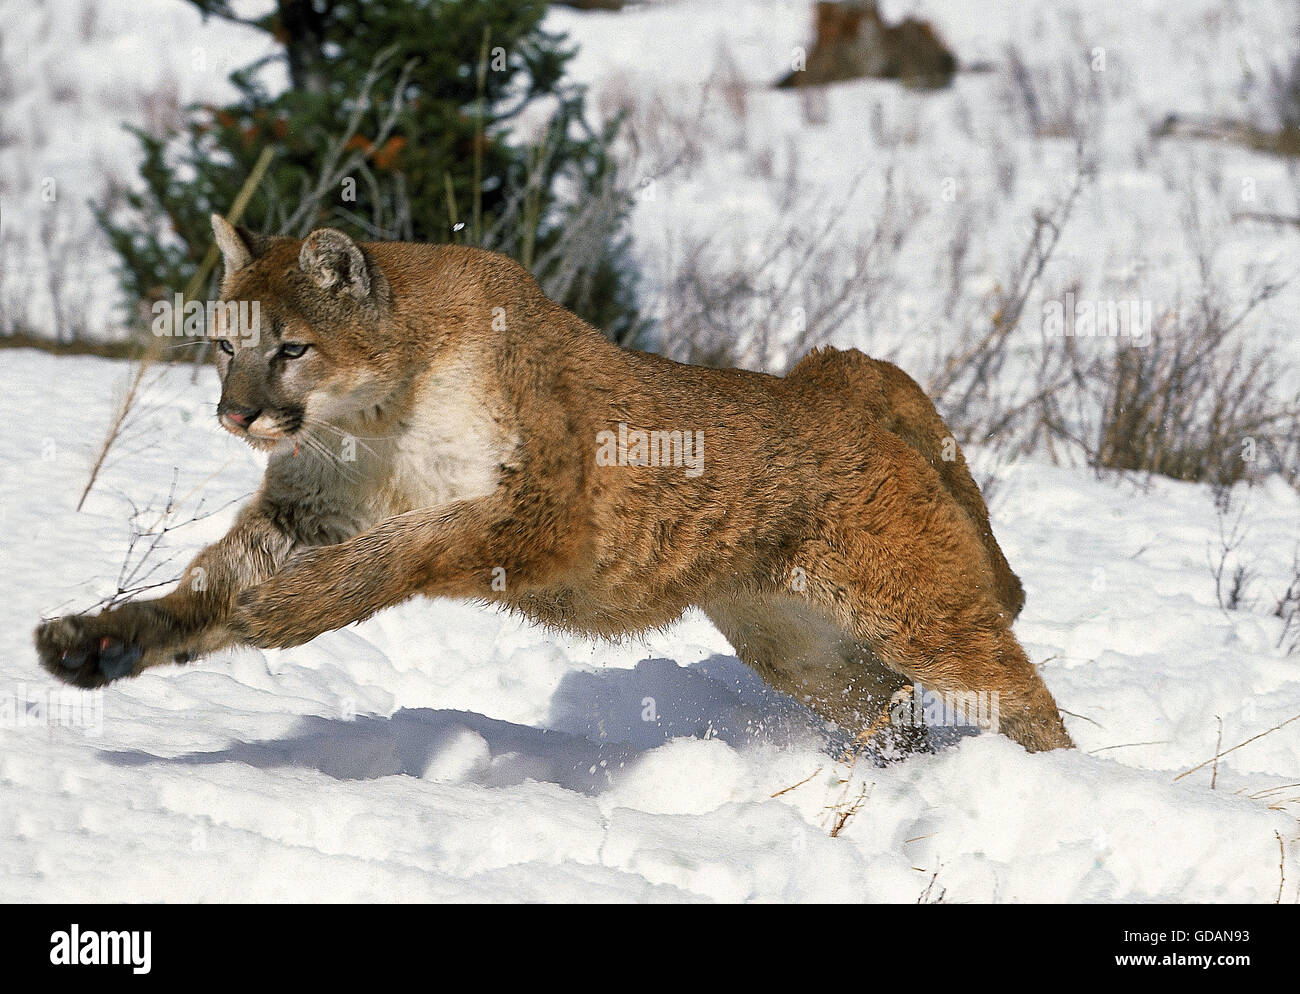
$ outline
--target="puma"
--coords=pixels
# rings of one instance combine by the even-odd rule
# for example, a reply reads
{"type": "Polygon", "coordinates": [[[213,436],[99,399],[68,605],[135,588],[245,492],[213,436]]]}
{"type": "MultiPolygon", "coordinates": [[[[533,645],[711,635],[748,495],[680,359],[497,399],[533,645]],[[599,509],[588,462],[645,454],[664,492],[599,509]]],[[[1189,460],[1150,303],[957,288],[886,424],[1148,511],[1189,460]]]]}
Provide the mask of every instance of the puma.
{"type": "Polygon", "coordinates": [[[1054,700],[1011,631],[1024,594],[991,532],[985,504],[943,422],[919,386],[898,368],[855,351],[815,350],[784,376],[688,366],[619,347],[546,296],[526,271],[505,256],[461,246],[357,242],[328,227],[299,240],[255,235],[212,217],[224,261],[222,300],[260,303],[258,335],[215,321],[221,390],[217,412],[222,427],[270,454],[264,480],[227,535],[198,554],[170,595],[43,623],[34,636],[42,666],[64,681],[88,688],[233,646],[292,647],[421,594],[497,603],[545,625],[606,638],[667,625],[693,605],[707,613],[743,659],[772,684],[852,733],[876,721],[896,691],[915,682],[935,692],[996,694],[1000,730],[1030,751],[1072,746],[1054,700]]]}

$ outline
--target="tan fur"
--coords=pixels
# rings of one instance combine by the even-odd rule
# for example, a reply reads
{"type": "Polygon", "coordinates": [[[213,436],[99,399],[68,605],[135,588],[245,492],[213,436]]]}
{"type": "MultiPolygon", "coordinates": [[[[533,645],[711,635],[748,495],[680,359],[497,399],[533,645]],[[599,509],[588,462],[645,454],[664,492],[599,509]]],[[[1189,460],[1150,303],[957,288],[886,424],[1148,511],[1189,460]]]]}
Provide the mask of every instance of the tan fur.
{"type": "Polygon", "coordinates": [[[992,535],[984,502],[934,406],[903,371],[853,351],[815,350],[784,377],[690,366],[619,348],[543,294],[525,270],[503,256],[463,247],[386,243],[355,245],[336,231],[315,232],[305,242],[257,238],[214,220],[229,265],[222,296],[262,302],[262,339],[221,362],[223,424],[271,453],[264,484],[227,537],[202,552],[172,595],[88,617],[57,619],[37,629],[42,664],[61,678],[86,686],[232,644],[291,647],[422,593],[499,603],[545,625],[604,637],[670,624],[689,606],[701,606],[744,659],[772,683],[853,732],[872,723],[898,687],[915,680],[931,690],[998,693],[1002,731],[1032,750],[1071,745],[1055,703],[1010,630],[1024,595],[992,535]],[[602,465],[597,455],[602,434],[620,427],[703,433],[701,472],[678,465],[602,465]],[[311,342],[301,359],[276,359],[280,343],[311,342]],[[231,411],[257,417],[246,425],[228,418],[231,411]]]}

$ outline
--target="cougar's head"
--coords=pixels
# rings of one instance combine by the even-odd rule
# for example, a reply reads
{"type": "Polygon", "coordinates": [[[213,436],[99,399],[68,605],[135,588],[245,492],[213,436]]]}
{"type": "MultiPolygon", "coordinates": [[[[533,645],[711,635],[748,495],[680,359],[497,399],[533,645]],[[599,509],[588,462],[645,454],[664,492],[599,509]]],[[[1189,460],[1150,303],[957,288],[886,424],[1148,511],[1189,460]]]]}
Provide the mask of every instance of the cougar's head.
{"type": "Polygon", "coordinates": [[[302,240],[254,235],[214,214],[211,221],[225,265],[221,299],[211,307],[210,333],[215,340],[222,387],[217,413],[221,426],[259,448],[274,449],[294,443],[296,437],[314,425],[328,424],[345,431],[380,413],[401,376],[400,359],[385,332],[391,320],[392,295],[372,256],[344,233],[326,227],[302,240]]]}

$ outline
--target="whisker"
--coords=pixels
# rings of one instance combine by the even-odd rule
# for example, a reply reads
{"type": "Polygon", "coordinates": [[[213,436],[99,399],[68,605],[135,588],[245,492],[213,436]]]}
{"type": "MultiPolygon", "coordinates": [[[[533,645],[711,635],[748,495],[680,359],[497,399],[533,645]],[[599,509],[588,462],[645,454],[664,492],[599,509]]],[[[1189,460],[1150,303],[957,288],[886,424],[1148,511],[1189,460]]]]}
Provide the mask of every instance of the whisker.
{"type": "Polygon", "coordinates": [[[345,479],[355,483],[360,482],[360,475],[348,468],[345,462],[325,445],[323,441],[306,432],[298,436],[294,440],[303,442],[308,448],[334,467],[345,479]]]}
{"type": "Polygon", "coordinates": [[[374,436],[360,436],[354,435],[326,422],[322,422],[315,419],[305,419],[304,423],[310,426],[331,431],[340,441],[350,438],[369,454],[381,459],[380,453],[365,442],[392,438],[392,435],[374,436]]]}
{"type": "Polygon", "coordinates": [[[304,423],[330,430],[341,436],[352,437],[357,439],[376,440],[384,440],[394,438],[397,433],[392,433],[377,435],[359,435],[346,431],[335,425],[317,418],[305,417],[304,423]]]}

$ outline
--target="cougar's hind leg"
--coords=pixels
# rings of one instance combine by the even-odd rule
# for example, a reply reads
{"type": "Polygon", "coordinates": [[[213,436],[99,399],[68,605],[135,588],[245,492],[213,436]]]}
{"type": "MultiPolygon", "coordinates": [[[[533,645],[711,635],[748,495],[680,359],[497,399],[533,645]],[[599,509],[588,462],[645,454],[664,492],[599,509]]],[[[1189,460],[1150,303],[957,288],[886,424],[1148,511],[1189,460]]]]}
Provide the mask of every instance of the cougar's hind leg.
{"type": "Polygon", "coordinates": [[[1032,751],[1072,746],[1050,692],[1012,634],[1007,610],[987,582],[987,563],[977,528],[920,454],[890,432],[872,431],[862,474],[870,486],[846,486],[837,523],[807,540],[799,555],[806,564],[807,595],[855,637],[869,643],[887,666],[932,691],[969,700],[972,694],[982,711],[995,715],[999,730],[1032,751]]]}
{"type": "Polygon", "coordinates": [[[908,685],[908,678],[884,665],[868,644],[840,628],[831,617],[799,595],[749,595],[706,605],[706,613],[731,644],[741,660],[756,670],[768,684],[805,704],[851,737],[854,751],[866,745],[882,757],[894,757],[929,749],[924,726],[910,723],[900,727],[888,719],[889,709],[908,685]]]}
{"type": "MultiPolygon", "coordinates": [[[[913,595],[916,588],[904,582],[882,587],[876,576],[887,570],[896,578],[911,574],[911,564],[899,561],[905,557],[881,554],[873,566],[856,563],[833,576],[832,582],[849,595],[839,606],[842,623],[871,644],[887,673],[902,674],[888,694],[908,683],[918,684],[923,693],[936,692],[945,703],[945,713],[981,715],[981,720],[1032,751],[1073,747],[1054,699],[1010,631],[1004,611],[990,592],[976,588],[937,601],[913,595]]],[[[877,697],[889,700],[883,686],[877,697]]]]}

